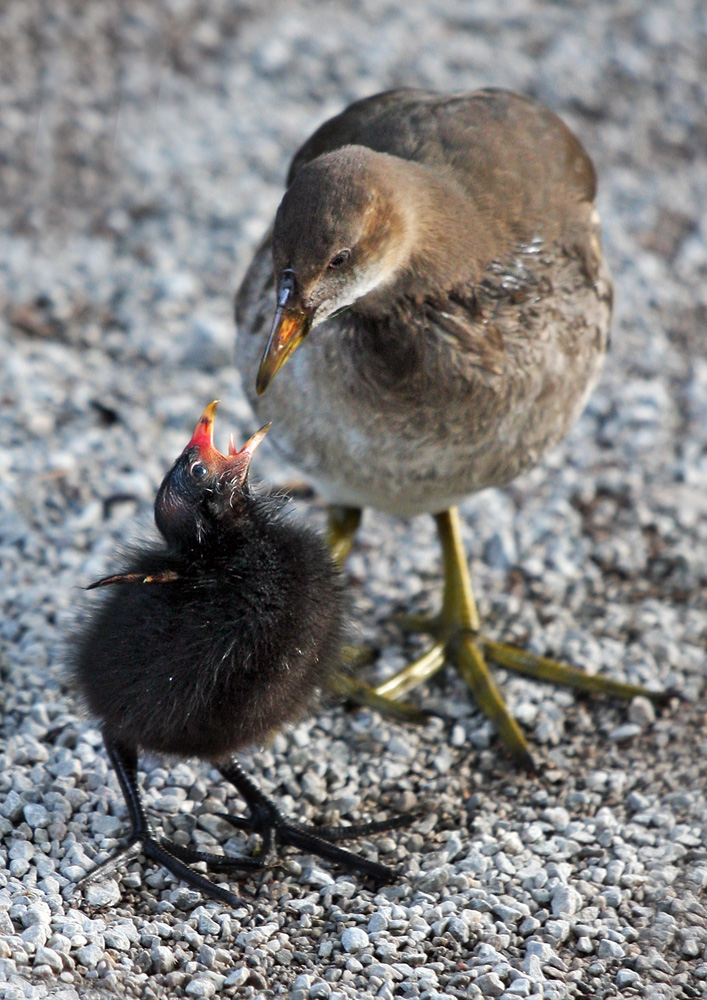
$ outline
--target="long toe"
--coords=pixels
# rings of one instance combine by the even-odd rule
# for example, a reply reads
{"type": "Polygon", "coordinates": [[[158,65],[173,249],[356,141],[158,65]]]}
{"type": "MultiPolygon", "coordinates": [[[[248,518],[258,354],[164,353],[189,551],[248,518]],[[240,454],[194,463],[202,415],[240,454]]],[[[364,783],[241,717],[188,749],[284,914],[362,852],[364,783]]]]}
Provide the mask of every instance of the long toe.
{"type": "Polygon", "coordinates": [[[478,643],[469,637],[462,637],[459,643],[456,659],[457,666],[461,675],[469,687],[479,708],[494,722],[503,741],[515,761],[530,771],[536,771],[536,765],[524,735],[517,722],[510,713],[495,682],[490,673],[478,643]]]}
{"type": "Polygon", "coordinates": [[[162,839],[160,843],[162,847],[175,857],[186,864],[203,863],[209,872],[259,872],[271,867],[256,858],[218,854],[181,846],[168,840],[162,839]]]}
{"type": "Polygon", "coordinates": [[[175,878],[204,895],[218,900],[238,909],[246,905],[245,901],[223,886],[212,882],[204,876],[192,870],[169,849],[168,842],[164,844],[149,836],[142,841],[142,850],[146,857],[155,862],[170,872],[175,878]]]}
{"type": "MultiPolygon", "coordinates": [[[[242,899],[220,885],[213,883],[203,876],[189,868],[185,862],[205,861],[208,865],[211,859],[215,862],[221,861],[222,857],[182,848],[168,841],[159,841],[150,835],[133,840],[124,847],[119,849],[103,862],[91,869],[77,884],[78,888],[107,877],[142,854],[167,870],[179,880],[205,895],[219,900],[235,908],[247,905],[242,899]]],[[[239,866],[249,871],[262,866],[256,865],[251,866],[249,859],[244,859],[246,864],[239,866]]],[[[232,870],[225,867],[219,868],[214,864],[211,870],[232,870]]]]}
{"type": "Polygon", "coordinates": [[[348,870],[357,872],[371,878],[376,882],[385,884],[399,879],[401,874],[394,869],[341,848],[323,839],[320,833],[314,834],[307,828],[295,825],[283,824],[276,829],[276,838],[281,844],[296,847],[304,852],[311,853],[340,865],[348,870]]]}
{"type": "MultiPolygon", "coordinates": [[[[423,655],[374,688],[375,694],[386,701],[399,698],[434,675],[448,662],[453,663],[468,686],[478,707],[494,722],[503,741],[514,760],[531,771],[536,769],[535,763],[522,730],[507,708],[499,689],[490,673],[478,642],[460,629],[449,638],[437,642],[423,655]]],[[[450,628],[445,625],[445,631],[449,634],[450,628]]]]}
{"type": "Polygon", "coordinates": [[[566,663],[526,651],[512,645],[491,640],[484,637],[482,643],[486,655],[495,662],[513,671],[542,681],[571,687],[575,689],[625,699],[631,699],[637,696],[644,696],[659,704],[665,704],[672,695],[667,692],[650,690],[638,685],[615,680],[610,678],[588,673],[566,663]]]}
{"type": "Polygon", "coordinates": [[[307,824],[298,824],[296,828],[310,833],[321,839],[331,842],[338,842],[407,827],[414,821],[423,817],[428,812],[423,809],[417,809],[378,821],[366,821],[359,823],[341,826],[315,826],[307,824]]]}
{"type": "Polygon", "coordinates": [[[393,698],[380,693],[379,690],[349,675],[337,674],[328,685],[333,693],[356,705],[373,709],[389,717],[401,722],[422,725],[428,722],[432,713],[418,708],[410,704],[397,701],[393,698]]]}
{"type": "MultiPolygon", "coordinates": [[[[339,864],[349,870],[356,871],[382,883],[395,881],[400,874],[388,866],[370,860],[336,846],[325,838],[326,834],[317,829],[287,822],[275,802],[265,795],[244,771],[236,760],[222,762],[218,766],[223,776],[235,786],[248,804],[251,816],[220,814],[232,825],[240,829],[252,830],[262,836],[265,849],[264,856],[268,860],[275,845],[292,846],[339,864]]],[[[396,817],[382,826],[375,824],[361,828],[365,833],[376,832],[380,829],[388,829],[398,824],[396,817]]],[[[348,836],[358,835],[353,828],[348,836]]]]}
{"type": "Polygon", "coordinates": [[[429,650],[373,689],[376,696],[386,701],[398,699],[433,676],[448,662],[455,665],[468,686],[479,708],[491,719],[514,760],[531,771],[536,769],[524,734],[506,706],[503,698],[488,668],[486,660],[492,660],[511,670],[544,681],[625,699],[643,695],[658,703],[666,701],[667,694],[648,690],[643,687],[589,674],[567,664],[489,639],[482,634],[462,543],[458,512],[453,508],[436,516],[444,563],[444,593],[440,614],[433,618],[408,616],[403,627],[431,633],[436,640],[429,650]]]}
{"type": "Polygon", "coordinates": [[[110,855],[107,859],[91,868],[77,883],[77,888],[81,889],[88,884],[108,877],[116,871],[136,858],[141,853],[142,847],[140,840],[133,840],[110,855]]]}
{"type": "MultiPolygon", "coordinates": [[[[250,817],[221,813],[222,818],[238,829],[256,830],[268,845],[276,843],[285,846],[291,846],[334,862],[350,870],[356,871],[382,882],[394,881],[399,874],[387,866],[369,860],[349,851],[334,846],[331,840],[341,840],[389,829],[396,825],[395,820],[390,823],[380,823],[364,824],[360,827],[334,828],[331,837],[327,828],[319,828],[285,822],[281,815],[272,813],[265,822],[261,813],[257,821],[250,817]]],[[[255,860],[255,867],[260,868],[268,866],[255,860]]],[[[269,846],[265,856],[269,858],[271,852],[269,846]]]]}

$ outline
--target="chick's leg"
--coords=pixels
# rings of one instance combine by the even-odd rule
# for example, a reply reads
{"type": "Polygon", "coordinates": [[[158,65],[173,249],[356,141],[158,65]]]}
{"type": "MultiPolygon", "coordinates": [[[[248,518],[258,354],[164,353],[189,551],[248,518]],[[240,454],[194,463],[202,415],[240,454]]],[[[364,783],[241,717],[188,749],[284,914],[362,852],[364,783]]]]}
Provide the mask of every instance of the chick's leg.
{"type": "MultiPolygon", "coordinates": [[[[142,802],[137,779],[137,752],[104,734],[104,742],[108,756],[116,773],[127,808],[131,827],[127,845],[87,873],[78,885],[82,885],[109,875],[123,863],[142,853],[148,858],[163,867],[178,879],[197,891],[235,907],[243,906],[245,902],[233,893],[192,870],[184,862],[204,861],[208,864],[212,857],[217,864],[224,861],[222,857],[182,848],[166,840],[158,839],[153,833],[142,802]]],[[[238,865],[250,869],[252,865],[251,859],[239,859],[245,861],[245,865],[238,865]]]]}

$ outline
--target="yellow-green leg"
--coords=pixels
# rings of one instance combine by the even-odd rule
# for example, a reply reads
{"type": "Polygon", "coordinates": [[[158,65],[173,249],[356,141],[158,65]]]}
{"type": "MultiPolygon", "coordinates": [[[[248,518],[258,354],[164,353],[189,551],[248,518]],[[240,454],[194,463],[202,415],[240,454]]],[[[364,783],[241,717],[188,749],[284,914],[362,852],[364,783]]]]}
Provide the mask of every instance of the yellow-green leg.
{"type": "MultiPolygon", "coordinates": [[[[470,688],[478,705],[496,725],[503,740],[514,758],[532,768],[533,762],[525,738],[517,723],[510,714],[485,662],[478,640],[480,621],[471,586],[466,557],[462,543],[458,510],[452,507],[435,518],[442,547],[444,574],[444,586],[442,606],[439,616],[425,627],[437,637],[437,641],[427,653],[375,688],[376,693],[391,698],[397,698],[441,669],[449,658],[455,660],[460,673],[470,688]]],[[[418,626],[424,624],[422,620],[418,620],[418,626]]]]}
{"type": "Polygon", "coordinates": [[[358,508],[331,506],[328,512],[328,522],[327,541],[334,561],[339,568],[343,565],[352,547],[355,534],[360,523],[362,511],[358,508]]]}
{"type": "Polygon", "coordinates": [[[508,710],[486,664],[486,656],[509,669],[547,681],[624,698],[645,695],[657,701],[663,700],[663,696],[636,686],[590,675],[563,663],[484,638],[480,631],[480,621],[471,586],[466,557],[461,538],[459,515],[455,507],[435,516],[443,553],[444,589],[441,613],[433,620],[417,618],[408,620],[414,628],[432,633],[436,641],[429,651],[374,689],[376,693],[389,699],[397,699],[441,669],[447,660],[453,660],[471,690],[478,705],[495,724],[504,742],[515,759],[529,766],[533,763],[524,735],[508,710]]]}
{"type": "MultiPolygon", "coordinates": [[[[329,690],[339,697],[343,697],[357,704],[371,708],[400,721],[422,724],[428,721],[429,715],[414,706],[391,699],[377,693],[373,687],[364,683],[345,671],[332,676],[328,683],[329,690]]],[[[355,508],[331,506],[328,513],[328,527],[327,540],[333,558],[337,566],[341,567],[352,547],[355,534],[361,519],[362,510],[355,508]]],[[[354,666],[360,665],[370,659],[369,650],[346,648],[345,657],[354,666]]]]}

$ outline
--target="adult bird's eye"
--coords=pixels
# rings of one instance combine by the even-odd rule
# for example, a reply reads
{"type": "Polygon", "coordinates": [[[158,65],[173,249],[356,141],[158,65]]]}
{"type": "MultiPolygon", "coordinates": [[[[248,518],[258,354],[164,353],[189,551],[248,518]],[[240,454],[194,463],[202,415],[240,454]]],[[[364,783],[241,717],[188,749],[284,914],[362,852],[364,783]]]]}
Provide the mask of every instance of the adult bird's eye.
{"type": "Polygon", "coordinates": [[[199,480],[203,479],[207,475],[208,471],[207,466],[200,462],[195,462],[189,469],[190,474],[194,479],[199,480]]]}
{"type": "Polygon", "coordinates": [[[336,269],[341,267],[348,262],[351,254],[350,249],[346,248],[337,252],[331,259],[328,265],[328,269],[336,269]]]}

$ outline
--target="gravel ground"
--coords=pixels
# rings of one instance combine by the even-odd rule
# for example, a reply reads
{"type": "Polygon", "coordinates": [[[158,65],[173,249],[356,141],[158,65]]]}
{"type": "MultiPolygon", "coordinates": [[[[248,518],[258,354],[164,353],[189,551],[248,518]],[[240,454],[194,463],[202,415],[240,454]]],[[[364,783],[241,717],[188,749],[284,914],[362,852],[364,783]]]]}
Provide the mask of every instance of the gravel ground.
{"type": "MultiPolygon", "coordinates": [[[[707,117],[707,24],[702,0],[628,0],[567,4],[376,0],[315,4],[265,0],[173,0],[157,3],[8,0],[0,7],[0,335],[3,345],[0,487],[2,742],[0,749],[0,999],[150,997],[432,998],[707,997],[707,803],[703,693],[707,626],[707,117]],[[498,673],[543,768],[536,778],[515,771],[452,673],[418,697],[449,717],[413,730],[362,711],[327,708],[243,761],[293,814],[347,821],[421,804],[435,811],[410,827],[358,847],[407,871],[405,882],[377,892],[313,859],[291,853],[280,868],[240,885],[248,907],[232,912],[187,890],[159,871],[134,864],[120,876],[77,893],[75,881],[125,833],[125,811],[96,729],[82,714],[64,678],[64,643],[74,615],[91,600],[78,588],[112,568],[116,546],[148,529],[155,490],[208,400],[221,396],[217,434],[223,446],[231,428],[242,441],[255,429],[233,365],[232,294],[280,196],[288,157],[314,126],[356,97],[402,83],[454,90],[496,84],[533,94],[561,113],[587,144],[599,169],[606,248],[618,285],[614,345],[604,376],[577,428],[537,469],[505,490],[473,498],[462,509],[473,574],[490,633],[613,676],[680,692],[657,716],[643,698],[627,706],[577,696],[498,673]]],[[[433,606],[439,595],[439,557],[430,519],[402,522],[369,513],[349,568],[361,635],[383,647],[376,671],[390,672],[416,649],[387,622],[393,611],[433,606]]],[[[164,829],[199,844],[249,847],[212,814],[238,803],[205,764],[145,760],[143,781],[150,812],[164,829]]],[[[271,483],[293,478],[263,445],[254,470],[271,483]]],[[[300,494],[300,515],[321,521],[317,500],[300,494]]]]}

